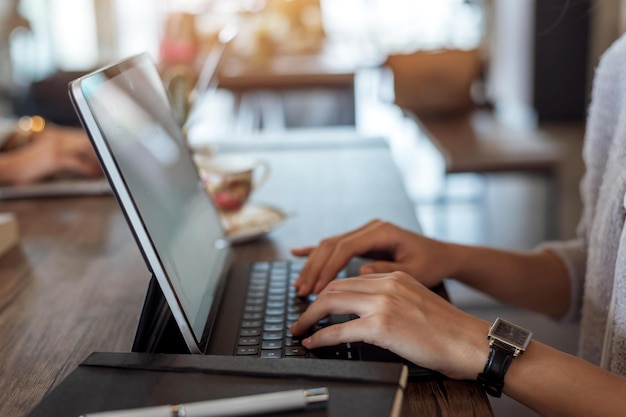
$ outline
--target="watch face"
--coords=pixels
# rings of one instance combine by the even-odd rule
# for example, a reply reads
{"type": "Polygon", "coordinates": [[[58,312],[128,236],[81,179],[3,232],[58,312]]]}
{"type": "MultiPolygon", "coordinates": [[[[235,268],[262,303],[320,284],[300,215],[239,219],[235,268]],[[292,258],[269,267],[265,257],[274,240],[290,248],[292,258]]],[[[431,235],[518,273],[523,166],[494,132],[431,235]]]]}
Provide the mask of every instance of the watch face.
{"type": "Polygon", "coordinates": [[[508,322],[498,318],[491,327],[490,336],[497,339],[512,345],[522,350],[525,350],[531,340],[532,332],[508,322]]]}

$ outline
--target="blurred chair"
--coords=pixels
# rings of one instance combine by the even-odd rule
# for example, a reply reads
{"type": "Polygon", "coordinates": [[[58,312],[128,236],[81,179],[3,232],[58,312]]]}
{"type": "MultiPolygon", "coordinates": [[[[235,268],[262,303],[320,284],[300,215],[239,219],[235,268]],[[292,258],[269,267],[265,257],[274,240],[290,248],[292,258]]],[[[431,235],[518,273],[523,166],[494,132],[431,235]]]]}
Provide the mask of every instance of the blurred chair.
{"type": "Polygon", "coordinates": [[[479,49],[464,50],[456,49],[433,50],[418,51],[407,54],[395,54],[388,56],[385,64],[393,73],[394,82],[395,104],[403,109],[410,111],[420,117],[445,117],[470,111],[476,104],[472,94],[473,85],[478,81],[482,72],[482,62],[479,49]]]}
{"type": "MultiPolygon", "coordinates": [[[[412,120],[437,149],[444,159],[444,185],[436,201],[445,206],[455,201],[449,198],[449,177],[455,174],[477,174],[483,185],[478,194],[471,197],[471,201],[482,205],[481,210],[485,214],[486,182],[487,174],[522,173],[528,175],[538,175],[544,180],[547,194],[545,212],[546,238],[554,238],[557,234],[556,220],[559,166],[561,156],[560,149],[550,141],[547,133],[536,127],[519,123],[515,125],[502,122],[491,108],[475,101],[472,92],[476,84],[482,81],[482,64],[479,50],[443,50],[439,51],[420,51],[410,54],[390,56],[386,62],[394,77],[395,105],[402,109],[406,117],[412,120]]],[[[440,215],[446,215],[446,210],[439,210],[440,215]]]]}

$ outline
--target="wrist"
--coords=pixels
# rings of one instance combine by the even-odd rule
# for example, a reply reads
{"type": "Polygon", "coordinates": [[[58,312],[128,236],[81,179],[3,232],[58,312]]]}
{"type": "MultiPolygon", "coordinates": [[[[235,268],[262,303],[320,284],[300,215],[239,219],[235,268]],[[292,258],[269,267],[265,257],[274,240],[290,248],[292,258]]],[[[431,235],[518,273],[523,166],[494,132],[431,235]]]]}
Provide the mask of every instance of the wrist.
{"type": "Polygon", "coordinates": [[[505,378],[510,365],[520,356],[525,352],[529,345],[532,337],[532,332],[521,327],[501,319],[498,317],[490,327],[487,336],[489,343],[489,353],[483,371],[478,374],[477,380],[489,395],[496,397],[500,397],[503,391],[505,378]]]}
{"type": "Polygon", "coordinates": [[[476,380],[477,375],[483,371],[489,352],[488,342],[485,336],[488,332],[491,323],[467,314],[468,320],[455,320],[455,325],[450,328],[454,341],[447,346],[449,349],[443,356],[448,358],[441,368],[436,369],[440,372],[453,379],[464,380],[476,380]]]}
{"type": "Polygon", "coordinates": [[[472,256],[473,247],[454,243],[445,243],[448,247],[448,254],[447,258],[450,266],[449,278],[453,278],[457,279],[468,269],[472,256]]]}

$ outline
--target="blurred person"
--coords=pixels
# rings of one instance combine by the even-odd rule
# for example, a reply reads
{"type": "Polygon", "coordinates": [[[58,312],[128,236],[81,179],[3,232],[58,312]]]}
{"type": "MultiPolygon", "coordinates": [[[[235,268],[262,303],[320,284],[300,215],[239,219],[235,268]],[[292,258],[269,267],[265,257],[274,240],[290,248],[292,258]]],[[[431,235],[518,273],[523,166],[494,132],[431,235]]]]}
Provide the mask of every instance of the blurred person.
{"type": "Polygon", "coordinates": [[[478,381],[490,395],[499,396],[504,393],[544,416],[626,416],[626,212],[626,77],[626,35],[622,35],[603,56],[597,69],[588,115],[584,151],[586,172],[580,186],[584,208],[575,239],[561,242],[546,242],[530,252],[516,252],[441,242],[381,221],[373,221],[358,229],[324,240],[317,246],[292,250],[294,255],[309,257],[295,283],[300,296],[319,293],[316,299],[291,328],[292,334],[303,336],[302,345],[310,349],[342,343],[363,341],[386,348],[419,365],[438,371],[451,378],[478,381]],[[428,289],[442,282],[443,278],[453,278],[508,304],[538,312],[559,320],[579,320],[581,328],[578,357],[563,353],[533,339],[527,331],[509,323],[497,321],[493,325],[460,310],[428,289]],[[387,261],[374,261],[361,267],[362,276],[340,280],[332,280],[352,256],[385,251],[392,257],[387,261]],[[309,328],[329,314],[355,314],[357,318],[349,322],[327,326],[310,335],[309,328]]]}
{"type": "Polygon", "coordinates": [[[0,93],[8,94],[12,91],[13,77],[10,39],[14,30],[20,28],[30,29],[30,24],[19,12],[19,0],[8,0],[0,3],[0,93]]]}
{"type": "Polygon", "coordinates": [[[22,117],[17,121],[6,119],[0,119],[0,185],[14,185],[34,183],[58,175],[68,175],[93,177],[102,175],[95,154],[89,141],[83,130],[78,128],[60,126],[45,122],[40,116],[22,117]]]}
{"type": "MultiPolygon", "coordinates": [[[[57,125],[47,122],[39,116],[25,117],[18,120],[0,118],[0,185],[12,185],[34,183],[61,174],[85,176],[97,176],[101,174],[97,160],[87,137],[82,129],[57,125]]],[[[30,29],[30,23],[19,12],[19,0],[10,0],[0,3],[0,95],[5,95],[8,100],[14,96],[10,38],[14,30],[18,28],[30,29]]],[[[67,100],[65,95],[59,99],[67,100]]]]}

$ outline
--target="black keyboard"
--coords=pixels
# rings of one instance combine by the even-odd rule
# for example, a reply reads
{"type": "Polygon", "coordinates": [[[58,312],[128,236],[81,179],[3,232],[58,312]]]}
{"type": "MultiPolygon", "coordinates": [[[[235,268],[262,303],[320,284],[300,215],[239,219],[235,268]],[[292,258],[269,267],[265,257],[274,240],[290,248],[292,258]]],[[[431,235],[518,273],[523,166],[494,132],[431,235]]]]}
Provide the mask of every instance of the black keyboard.
{"type": "MultiPolygon", "coordinates": [[[[241,324],[239,341],[236,350],[236,356],[258,356],[264,358],[274,358],[287,357],[302,358],[314,356],[319,356],[301,346],[300,338],[292,336],[289,329],[311,302],[314,297],[302,298],[297,297],[293,283],[297,278],[304,263],[300,261],[277,261],[254,263],[251,268],[251,275],[241,324]]],[[[348,359],[352,357],[352,353],[331,354],[331,355],[348,359]]],[[[318,323],[318,327],[329,324],[329,317],[318,323]]],[[[345,347],[340,347],[341,352],[347,352],[345,347]]],[[[345,272],[341,272],[340,276],[345,276],[345,272]]]]}

